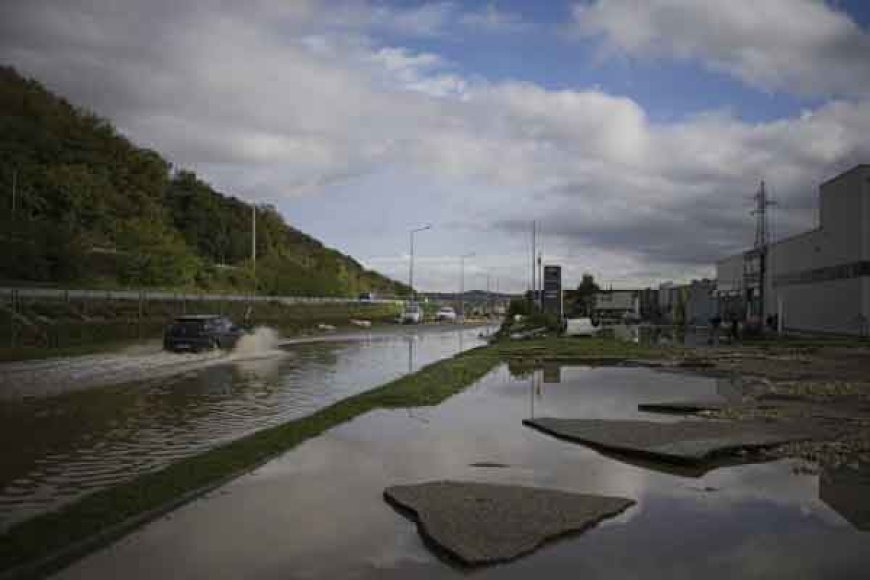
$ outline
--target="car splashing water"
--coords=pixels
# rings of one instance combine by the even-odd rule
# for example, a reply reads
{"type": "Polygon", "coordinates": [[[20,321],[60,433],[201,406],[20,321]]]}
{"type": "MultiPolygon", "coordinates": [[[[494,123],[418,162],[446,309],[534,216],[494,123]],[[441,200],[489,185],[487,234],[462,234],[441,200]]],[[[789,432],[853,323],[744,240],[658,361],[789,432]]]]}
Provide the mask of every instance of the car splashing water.
{"type": "Polygon", "coordinates": [[[89,355],[69,358],[53,358],[40,360],[0,364],[0,399],[14,400],[23,397],[42,397],[95,387],[147,380],[165,379],[203,369],[210,366],[253,359],[283,356],[287,353],[279,348],[280,343],[277,331],[268,327],[257,327],[252,333],[244,335],[232,351],[210,350],[199,352],[174,353],[163,350],[158,341],[150,341],[128,347],[118,352],[89,355]]]}
{"type": "Polygon", "coordinates": [[[281,352],[279,349],[279,337],[277,332],[273,329],[269,327],[256,327],[253,332],[242,336],[237,343],[231,354],[231,357],[259,356],[276,354],[281,352]]]}

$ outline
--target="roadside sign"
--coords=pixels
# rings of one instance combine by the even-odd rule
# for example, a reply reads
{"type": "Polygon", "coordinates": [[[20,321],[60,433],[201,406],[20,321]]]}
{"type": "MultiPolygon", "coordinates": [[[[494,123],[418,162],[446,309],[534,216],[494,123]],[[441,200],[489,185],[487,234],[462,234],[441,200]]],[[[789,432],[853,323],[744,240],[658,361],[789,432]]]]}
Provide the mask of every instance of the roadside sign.
{"type": "Polygon", "coordinates": [[[544,280],[543,297],[543,306],[544,312],[558,315],[561,318],[563,314],[562,301],[562,273],[561,266],[555,265],[545,265],[543,276],[544,280]]]}

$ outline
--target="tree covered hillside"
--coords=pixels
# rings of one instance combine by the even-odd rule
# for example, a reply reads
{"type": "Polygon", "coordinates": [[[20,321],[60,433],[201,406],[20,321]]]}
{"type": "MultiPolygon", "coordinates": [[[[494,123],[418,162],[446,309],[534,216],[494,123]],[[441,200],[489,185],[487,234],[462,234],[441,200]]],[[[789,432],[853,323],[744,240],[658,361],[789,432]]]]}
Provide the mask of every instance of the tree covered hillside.
{"type": "MultiPolygon", "coordinates": [[[[189,171],[177,171],[156,152],[139,148],[117,133],[108,121],[75,107],[8,67],[0,67],[0,247],[0,281],[26,282],[111,287],[155,287],[247,292],[253,287],[254,273],[251,262],[251,206],[236,198],[221,194],[189,171]]],[[[405,294],[408,287],[362,267],[359,263],[286,224],[274,206],[258,206],[256,282],[259,293],[340,296],[372,291],[387,294],[405,294]]]]}

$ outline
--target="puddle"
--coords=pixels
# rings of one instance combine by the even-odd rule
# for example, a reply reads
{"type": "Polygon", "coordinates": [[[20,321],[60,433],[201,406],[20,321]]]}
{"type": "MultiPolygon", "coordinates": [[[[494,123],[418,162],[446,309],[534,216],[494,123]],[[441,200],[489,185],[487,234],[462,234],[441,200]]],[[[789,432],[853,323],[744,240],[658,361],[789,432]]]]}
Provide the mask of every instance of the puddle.
{"type": "Polygon", "coordinates": [[[791,460],[719,468],[697,477],[686,477],[616,460],[576,444],[559,441],[521,425],[531,412],[564,417],[674,419],[636,411],[639,402],[661,399],[716,397],[721,389],[714,379],[635,368],[561,368],[557,383],[554,376],[515,378],[503,367],[437,407],[372,412],[340,426],[173,513],[173,518],[154,522],[114,545],[86,558],[60,574],[61,578],[165,577],[206,578],[457,578],[465,573],[443,562],[424,545],[413,523],[395,512],[381,497],[386,487],[438,480],[450,480],[522,485],[633,498],[637,506],[581,535],[560,539],[517,561],[475,571],[474,578],[658,577],[662,578],[811,577],[863,578],[870,563],[869,536],[852,524],[856,494],[854,487],[826,495],[818,477],[791,460]]]}
{"type": "Polygon", "coordinates": [[[0,386],[0,439],[6,443],[0,468],[0,528],[60,505],[83,494],[110,485],[260,429],[306,415],[343,398],[371,388],[430,363],[482,343],[478,336],[481,329],[438,328],[424,329],[400,328],[390,333],[373,333],[369,339],[358,335],[351,341],[294,344],[276,352],[274,338],[263,332],[239,350],[227,354],[183,355],[137,352],[128,357],[113,355],[14,364],[13,371],[43,369],[42,383],[52,383],[51,396],[44,390],[33,389],[42,396],[22,398],[13,375],[4,367],[8,382],[0,386]],[[128,375],[118,370],[136,367],[138,382],[76,390],[74,369],[83,369],[124,378],[128,375]],[[167,359],[178,365],[194,364],[167,377],[164,372],[167,359]],[[109,368],[90,369],[92,363],[109,368]],[[63,379],[56,378],[63,368],[63,379]]]}

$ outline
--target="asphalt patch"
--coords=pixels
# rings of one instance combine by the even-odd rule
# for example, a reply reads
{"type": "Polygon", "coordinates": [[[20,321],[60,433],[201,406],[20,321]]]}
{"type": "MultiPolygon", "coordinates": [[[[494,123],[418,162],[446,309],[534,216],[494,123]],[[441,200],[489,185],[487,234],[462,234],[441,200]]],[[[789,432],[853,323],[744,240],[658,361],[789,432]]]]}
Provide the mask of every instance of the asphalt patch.
{"type": "Polygon", "coordinates": [[[812,439],[814,435],[810,430],[794,423],[778,423],[739,421],[732,422],[708,421],[684,421],[669,423],[623,420],[608,420],[536,418],[523,420],[524,424],[559,438],[583,444],[600,450],[609,451],[672,463],[699,464],[737,451],[759,449],[796,441],[812,439]]]}
{"type": "Polygon", "coordinates": [[[479,566],[509,561],[534,551],[547,541],[569,534],[582,532],[603,520],[621,513],[636,502],[629,499],[519,486],[447,481],[437,481],[419,484],[388,487],[384,492],[385,499],[417,521],[419,532],[428,543],[465,566],[479,566]]]}

